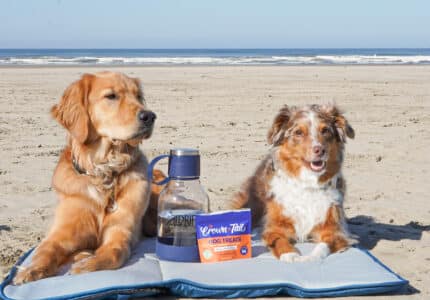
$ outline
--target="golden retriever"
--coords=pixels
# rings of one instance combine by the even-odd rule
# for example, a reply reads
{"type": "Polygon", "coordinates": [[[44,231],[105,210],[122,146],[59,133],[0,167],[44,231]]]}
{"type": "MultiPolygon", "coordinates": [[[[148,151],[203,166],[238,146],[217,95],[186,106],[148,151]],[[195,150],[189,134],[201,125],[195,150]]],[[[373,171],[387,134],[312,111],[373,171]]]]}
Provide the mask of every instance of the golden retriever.
{"type": "MultiPolygon", "coordinates": [[[[55,275],[62,264],[72,262],[70,273],[75,274],[99,270],[114,269],[121,267],[129,257],[132,245],[138,240],[142,230],[142,220],[150,202],[151,186],[146,174],[147,160],[138,147],[141,141],[151,136],[156,115],[146,107],[139,80],[120,73],[103,72],[95,74],[84,74],[81,79],[71,84],[66,90],[59,104],[52,107],[51,112],[53,117],[68,130],[68,142],[61,155],[53,176],[52,184],[59,198],[53,225],[46,237],[36,249],[30,265],[20,270],[14,280],[16,285],[55,275]]],[[[154,233],[155,225],[153,206],[151,212],[152,216],[143,221],[147,227],[144,231],[154,233]]],[[[159,188],[154,193],[152,202],[154,207],[159,188]]],[[[156,177],[163,176],[161,172],[156,172],[156,177]]]]}

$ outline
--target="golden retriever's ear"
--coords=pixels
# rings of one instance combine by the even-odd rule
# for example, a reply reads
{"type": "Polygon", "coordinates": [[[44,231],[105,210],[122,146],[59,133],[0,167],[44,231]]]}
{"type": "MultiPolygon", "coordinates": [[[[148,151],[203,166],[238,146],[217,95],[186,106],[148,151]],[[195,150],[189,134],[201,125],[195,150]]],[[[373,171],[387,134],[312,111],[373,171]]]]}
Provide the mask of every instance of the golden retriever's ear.
{"type": "Polygon", "coordinates": [[[138,89],[138,96],[141,101],[144,101],[144,96],[141,82],[139,78],[132,78],[132,79],[136,85],[136,86],[138,89]]]}
{"type": "Polygon", "coordinates": [[[65,91],[59,104],[55,105],[51,108],[51,114],[59,123],[65,127],[76,140],[83,144],[87,141],[89,135],[90,119],[87,111],[88,105],[88,95],[93,77],[95,75],[88,74],[84,74],[81,79],[71,84],[65,91]]]}
{"type": "Polygon", "coordinates": [[[354,139],[355,135],[355,132],[353,128],[352,128],[347,120],[340,111],[335,105],[325,105],[327,106],[322,106],[321,109],[324,113],[328,114],[332,119],[340,140],[341,141],[345,143],[346,141],[346,137],[353,139],[354,139]]]}
{"type": "Polygon", "coordinates": [[[132,78],[132,79],[135,83],[138,88],[140,89],[141,87],[141,82],[139,78],[132,78]]]}
{"type": "Polygon", "coordinates": [[[268,133],[267,138],[269,145],[271,145],[278,146],[282,141],[285,137],[285,133],[287,129],[287,125],[291,117],[292,113],[290,109],[286,104],[279,112],[275,118],[271,127],[268,133]]]}

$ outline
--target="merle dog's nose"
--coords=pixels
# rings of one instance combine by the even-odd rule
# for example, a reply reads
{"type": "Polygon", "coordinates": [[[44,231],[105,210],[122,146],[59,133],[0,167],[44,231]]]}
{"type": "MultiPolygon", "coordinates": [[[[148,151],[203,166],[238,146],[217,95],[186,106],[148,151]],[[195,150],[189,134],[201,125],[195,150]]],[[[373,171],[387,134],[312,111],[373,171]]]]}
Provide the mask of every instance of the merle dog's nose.
{"type": "Polygon", "coordinates": [[[319,156],[323,156],[325,153],[325,149],[321,146],[314,146],[312,149],[314,154],[318,155],[319,156]]]}
{"type": "Polygon", "coordinates": [[[156,114],[151,111],[149,111],[141,110],[138,114],[138,118],[144,125],[149,126],[153,124],[156,118],[156,114]]]}

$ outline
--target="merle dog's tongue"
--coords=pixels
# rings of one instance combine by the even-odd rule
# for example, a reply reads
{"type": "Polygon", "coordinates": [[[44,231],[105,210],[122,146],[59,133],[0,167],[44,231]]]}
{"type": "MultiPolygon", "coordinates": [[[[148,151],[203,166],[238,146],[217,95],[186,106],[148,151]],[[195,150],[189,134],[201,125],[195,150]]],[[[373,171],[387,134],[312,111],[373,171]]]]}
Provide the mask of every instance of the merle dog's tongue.
{"type": "Polygon", "coordinates": [[[324,164],[326,164],[322,161],[315,161],[311,162],[310,166],[312,170],[316,171],[320,171],[324,168],[324,164]]]}

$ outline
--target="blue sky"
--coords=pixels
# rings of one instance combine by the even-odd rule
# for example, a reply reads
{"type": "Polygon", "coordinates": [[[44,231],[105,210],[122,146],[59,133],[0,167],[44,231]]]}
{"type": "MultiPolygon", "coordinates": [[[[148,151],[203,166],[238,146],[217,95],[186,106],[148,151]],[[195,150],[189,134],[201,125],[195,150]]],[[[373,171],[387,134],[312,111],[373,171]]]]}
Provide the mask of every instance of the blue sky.
{"type": "Polygon", "coordinates": [[[358,1],[338,0],[291,1],[251,0],[161,0],[149,1],[117,0],[0,0],[0,48],[328,48],[425,47],[430,48],[430,1],[404,0],[362,0],[358,1]]]}

